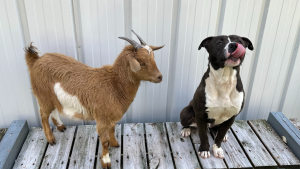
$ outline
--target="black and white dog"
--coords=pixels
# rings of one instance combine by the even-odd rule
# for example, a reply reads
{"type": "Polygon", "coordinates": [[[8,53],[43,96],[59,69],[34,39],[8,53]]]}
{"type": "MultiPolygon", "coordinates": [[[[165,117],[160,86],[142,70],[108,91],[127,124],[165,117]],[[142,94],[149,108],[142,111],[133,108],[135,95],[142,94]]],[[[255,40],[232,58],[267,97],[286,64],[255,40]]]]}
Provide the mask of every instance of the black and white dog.
{"type": "Polygon", "coordinates": [[[199,155],[203,158],[210,158],[209,146],[210,147],[207,134],[207,126],[215,130],[217,134],[212,147],[213,149],[214,156],[218,158],[225,158],[221,146],[221,141],[227,141],[227,137],[226,133],[233,123],[236,117],[241,111],[243,109],[245,96],[242,82],[240,76],[240,66],[244,60],[246,48],[253,50],[252,42],[247,38],[234,35],[229,36],[224,36],[208,37],[202,41],[198,49],[199,50],[203,47],[205,47],[209,54],[209,62],[207,70],[203,76],[200,84],[196,90],[193,98],[190,102],[188,106],[183,109],[180,115],[182,127],[184,127],[181,132],[182,136],[186,137],[190,135],[190,126],[198,127],[201,144],[198,151],[199,155]]]}

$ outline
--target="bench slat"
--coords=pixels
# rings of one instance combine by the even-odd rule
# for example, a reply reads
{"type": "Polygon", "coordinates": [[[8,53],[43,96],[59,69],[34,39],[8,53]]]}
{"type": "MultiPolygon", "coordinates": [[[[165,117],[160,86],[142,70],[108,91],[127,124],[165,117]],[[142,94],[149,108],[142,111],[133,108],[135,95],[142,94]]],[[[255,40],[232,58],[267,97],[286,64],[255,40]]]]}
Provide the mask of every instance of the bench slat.
{"type": "MultiPolygon", "coordinates": [[[[120,169],[121,167],[121,149],[122,145],[121,138],[121,124],[117,124],[115,127],[115,137],[118,142],[120,146],[121,147],[109,147],[109,155],[111,159],[111,168],[114,169],[120,169]]],[[[97,159],[97,163],[96,168],[98,169],[102,169],[101,161],[102,145],[100,139],[99,141],[98,152],[97,159]]]]}
{"type": "MultiPolygon", "coordinates": [[[[224,152],[225,158],[226,163],[229,168],[252,168],[252,166],[246,155],[236,139],[231,130],[228,130],[227,133],[228,139],[226,142],[222,142],[221,147],[222,147],[224,152]]],[[[217,135],[213,132],[212,132],[215,138],[216,136],[217,135]]]]}
{"type": "Polygon", "coordinates": [[[68,161],[75,132],[76,128],[76,126],[69,126],[65,127],[67,128],[63,133],[56,129],[58,128],[54,129],[53,133],[56,139],[56,144],[54,145],[49,145],[46,152],[41,168],[46,169],[65,169],[67,166],[68,161]]]}
{"type": "Polygon", "coordinates": [[[150,168],[161,169],[173,169],[174,167],[171,154],[167,137],[166,130],[164,123],[146,123],[145,126],[146,132],[146,136],[148,155],[148,159],[150,167],[150,168]]]}
{"type": "Polygon", "coordinates": [[[43,130],[41,127],[33,127],[29,132],[29,133],[26,139],[19,155],[15,162],[14,169],[22,168],[31,169],[38,169],[42,161],[44,153],[45,153],[46,149],[48,143],[43,130]]]}
{"type": "Polygon", "coordinates": [[[248,156],[254,167],[263,167],[267,168],[268,167],[273,168],[277,168],[277,164],[276,163],[268,152],[266,148],[264,146],[260,141],[246,121],[242,120],[238,121],[235,121],[233,125],[232,126],[232,131],[245,151],[248,156]]]}
{"type": "Polygon", "coordinates": [[[98,135],[96,131],[96,126],[94,125],[79,125],[78,128],[74,144],[70,161],[69,166],[69,168],[75,169],[78,168],[93,169],[94,167],[94,162],[95,158],[98,135]]]}
{"type": "Polygon", "coordinates": [[[182,126],[178,121],[177,123],[173,122],[170,122],[166,123],[166,124],[170,143],[176,168],[184,169],[197,168],[201,168],[197,158],[197,156],[192,143],[190,137],[186,138],[181,137],[181,132],[182,126]]]}
{"type": "Polygon", "coordinates": [[[146,169],[148,168],[147,164],[146,149],[144,135],[144,128],[143,123],[131,123],[129,124],[124,124],[123,146],[123,168],[126,169],[135,169],[133,168],[140,169],[146,169]]]}
{"type": "Polygon", "coordinates": [[[280,137],[283,136],[285,136],[287,140],[287,144],[288,146],[298,159],[300,159],[300,150],[299,152],[300,146],[300,131],[294,126],[290,120],[286,118],[284,114],[281,112],[271,112],[269,115],[268,119],[267,121],[270,125],[276,132],[280,137]]]}
{"type": "Polygon", "coordinates": [[[291,151],[288,146],[287,146],[273,129],[267,122],[266,120],[252,120],[248,121],[250,125],[254,131],[261,140],[270,153],[278,164],[282,167],[293,166],[299,166],[300,162],[297,158],[291,151]]]}
{"type": "Polygon", "coordinates": [[[295,125],[298,130],[300,130],[300,121],[296,118],[291,118],[290,121],[295,125]]]}
{"type": "MultiPolygon", "coordinates": [[[[210,147],[210,158],[204,159],[200,156],[198,154],[198,159],[199,159],[201,164],[203,168],[211,168],[222,169],[227,168],[225,163],[223,159],[221,159],[214,157],[212,149],[212,145],[214,144],[214,141],[211,135],[208,130],[208,132],[207,133],[209,141],[210,147]]],[[[199,135],[197,129],[198,128],[191,128],[191,137],[193,142],[195,146],[196,151],[198,151],[201,142],[200,141],[199,135]]]]}
{"type": "Polygon", "coordinates": [[[3,169],[12,168],[19,153],[21,149],[29,131],[29,128],[26,120],[15,120],[17,121],[13,121],[8,129],[6,134],[3,139],[0,143],[0,169],[3,169]]]}

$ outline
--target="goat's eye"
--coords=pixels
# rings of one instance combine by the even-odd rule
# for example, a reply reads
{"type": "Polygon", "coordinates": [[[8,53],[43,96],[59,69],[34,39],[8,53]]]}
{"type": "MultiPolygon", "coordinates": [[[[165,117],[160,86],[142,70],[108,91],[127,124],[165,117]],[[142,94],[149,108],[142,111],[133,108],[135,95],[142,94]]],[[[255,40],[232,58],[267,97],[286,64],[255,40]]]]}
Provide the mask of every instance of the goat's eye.
{"type": "Polygon", "coordinates": [[[141,61],[140,66],[146,66],[146,65],[143,61],[142,63],[141,61]]]}

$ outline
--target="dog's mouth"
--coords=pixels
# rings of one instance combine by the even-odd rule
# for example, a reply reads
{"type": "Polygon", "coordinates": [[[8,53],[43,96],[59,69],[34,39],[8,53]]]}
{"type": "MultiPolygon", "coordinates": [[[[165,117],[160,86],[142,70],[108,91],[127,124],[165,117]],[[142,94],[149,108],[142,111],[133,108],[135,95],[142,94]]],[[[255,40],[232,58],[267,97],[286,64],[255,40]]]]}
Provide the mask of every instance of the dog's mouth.
{"type": "Polygon", "coordinates": [[[245,54],[245,49],[242,45],[237,43],[237,47],[235,51],[231,53],[228,53],[227,51],[227,60],[225,62],[225,66],[236,66],[240,65],[241,61],[241,58],[243,58],[245,54]]]}
{"type": "Polygon", "coordinates": [[[240,60],[240,58],[232,57],[234,56],[229,56],[228,60],[229,59],[233,61],[234,62],[238,62],[236,61],[240,60]]]}

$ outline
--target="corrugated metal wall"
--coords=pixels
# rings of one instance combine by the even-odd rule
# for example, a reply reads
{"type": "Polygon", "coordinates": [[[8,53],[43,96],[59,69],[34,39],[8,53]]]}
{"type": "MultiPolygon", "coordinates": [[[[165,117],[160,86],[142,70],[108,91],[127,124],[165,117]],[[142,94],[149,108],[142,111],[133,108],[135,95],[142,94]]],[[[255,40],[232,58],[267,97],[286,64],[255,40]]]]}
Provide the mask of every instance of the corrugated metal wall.
{"type": "MultiPolygon", "coordinates": [[[[31,126],[40,126],[38,105],[34,97],[31,93],[29,78],[24,58],[23,47],[33,41],[42,53],[51,52],[59,52],[73,57],[90,66],[97,67],[112,63],[123,48],[128,43],[116,37],[122,36],[131,37],[137,40],[131,33],[131,29],[135,30],[149,45],[166,45],[163,49],[155,52],[157,64],[164,77],[163,83],[157,84],[143,82],[132,105],[124,116],[121,122],[145,122],[178,121],[180,112],[191,100],[204,72],[206,71],[208,53],[204,50],[197,51],[200,42],[206,37],[222,34],[226,35],[235,34],[248,37],[253,43],[256,50],[252,51],[247,50],[246,58],[242,66],[242,79],[246,94],[246,101],[244,110],[238,119],[248,119],[267,118],[269,111],[281,111],[289,117],[300,117],[300,53],[299,49],[300,41],[300,9],[300,0],[192,0],[0,0],[0,127],[7,127],[14,119],[26,119],[31,126]]],[[[62,119],[68,125],[77,125],[83,122],[62,119]]]]}

